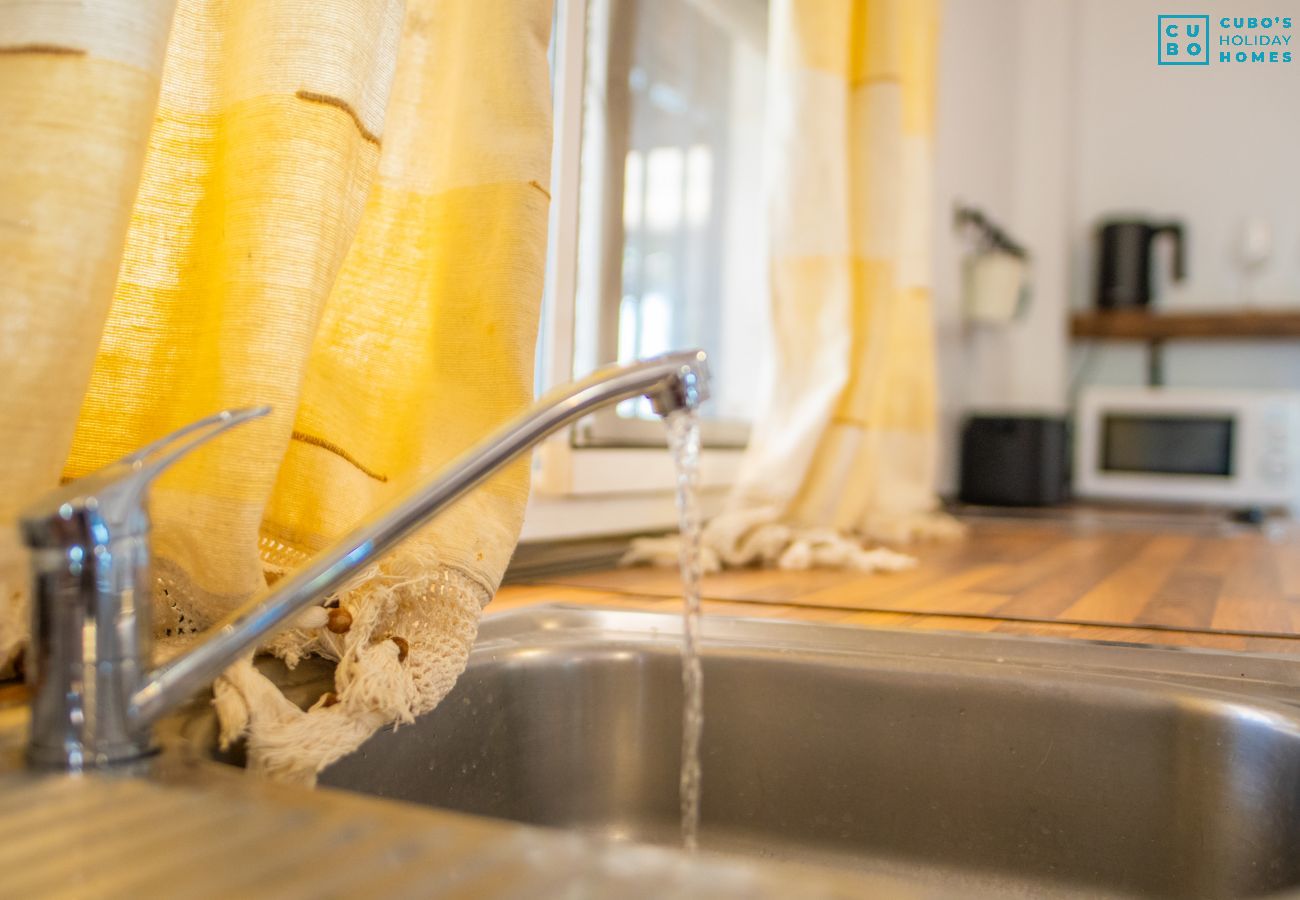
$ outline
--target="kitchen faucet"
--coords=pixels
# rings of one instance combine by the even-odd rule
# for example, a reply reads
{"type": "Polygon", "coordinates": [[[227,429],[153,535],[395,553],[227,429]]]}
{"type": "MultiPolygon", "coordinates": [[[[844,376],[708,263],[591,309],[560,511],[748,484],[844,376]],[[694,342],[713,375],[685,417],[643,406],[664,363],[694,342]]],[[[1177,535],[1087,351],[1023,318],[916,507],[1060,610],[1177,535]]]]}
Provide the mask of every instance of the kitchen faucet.
{"type": "Polygon", "coordinates": [[[552,433],[603,406],[644,395],[660,417],[678,410],[693,410],[708,397],[708,369],[704,352],[674,353],[626,365],[606,367],[569,386],[556,389],[443,468],[385,504],[298,569],[215,624],[188,651],[152,670],[152,581],[150,575],[150,524],[147,507],[149,485],[166,467],[217,434],[270,411],[267,407],[222,411],[51,492],[22,513],[19,526],[32,552],[31,639],[26,666],[33,691],[27,758],[34,766],[71,771],[99,768],[137,759],[153,750],[152,726],[310,605],[318,601],[475,486],[552,433]]]}

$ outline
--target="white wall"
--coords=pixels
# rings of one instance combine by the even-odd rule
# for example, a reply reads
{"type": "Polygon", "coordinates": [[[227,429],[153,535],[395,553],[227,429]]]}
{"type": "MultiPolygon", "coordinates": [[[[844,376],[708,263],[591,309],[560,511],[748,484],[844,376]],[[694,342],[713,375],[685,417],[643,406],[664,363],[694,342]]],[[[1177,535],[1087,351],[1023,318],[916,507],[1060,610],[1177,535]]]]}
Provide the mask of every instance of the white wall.
{"type": "MultiPolygon", "coordinates": [[[[940,488],[955,488],[958,424],[966,413],[979,410],[1064,411],[1074,387],[1087,383],[1140,384],[1145,380],[1145,353],[1140,346],[1103,342],[1074,346],[1067,338],[1068,312],[1093,303],[1094,233],[1098,219],[1124,214],[1181,219],[1187,228],[1189,277],[1183,285],[1157,280],[1162,309],[1231,308],[1245,302],[1233,251],[1246,218],[1262,218],[1273,226],[1274,257],[1255,283],[1254,305],[1300,307],[1300,192],[1291,175],[1300,137],[1300,0],[1279,0],[1265,8],[1230,0],[1215,0],[1194,9],[1173,8],[1164,0],[945,0],[941,40],[936,158],[935,294],[944,442],[940,488]],[[962,323],[959,305],[962,244],[951,228],[952,207],[957,200],[979,206],[1028,246],[1032,255],[1033,303],[1028,317],[1005,328],[970,328],[962,323]],[[1226,15],[1290,15],[1295,19],[1293,64],[1172,68],[1156,66],[1156,19],[1172,11],[1226,15]]],[[[1165,378],[1171,385],[1300,388],[1300,342],[1173,343],[1165,351],[1165,378]]]]}
{"type": "Polygon", "coordinates": [[[940,462],[940,491],[955,489],[959,427],[963,417],[972,410],[1060,411],[1064,408],[1066,342],[1064,332],[1069,276],[1068,241],[1069,172],[1073,158],[1070,65],[1075,12],[1073,0],[948,0],[943,8],[936,134],[935,304],[940,372],[940,408],[943,451],[940,462]],[[1029,248],[1033,262],[1033,300],[1025,318],[1007,326],[974,328],[963,322],[960,306],[961,261],[967,247],[952,228],[953,208],[959,203],[977,206],[1029,248]]]}
{"type": "MultiPolygon", "coordinates": [[[[1165,0],[1085,0],[1080,5],[1075,71],[1078,99],[1074,129],[1078,137],[1073,182],[1072,258],[1072,306],[1083,309],[1092,303],[1095,248],[1093,234],[1097,220],[1125,212],[1186,222],[1188,277],[1182,284],[1169,283],[1167,257],[1159,272],[1157,302],[1160,309],[1231,308],[1246,304],[1234,251],[1245,219],[1260,218],[1272,224],[1274,256],[1256,281],[1254,306],[1300,306],[1300,193],[1293,176],[1300,139],[1300,45],[1293,63],[1172,68],[1154,65],[1154,33],[1157,14],[1189,11],[1211,15],[1211,44],[1217,39],[1217,19],[1224,14],[1294,16],[1293,44],[1300,44],[1300,1],[1282,0],[1263,6],[1220,0],[1190,10],[1172,9],[1165,0]]],[[[1300,388],[1300,344],[1245,341],[1241,343],[1174,343],[1165,351],[1166,381],[1173,385],[1300,388]]],[[[1072,367],[1081,383],[1138,384],[1145,378],[1143,349],[1108,343],[1075,350],[1072,367]]]]}
{"type": "Polygon", "coordinates": [[[1012,207],[1011,134],[1015,121],[1014,96],[1018,61],[1014,53],[988,53],[988,49],[1016,19],[1019,0],[948,0],[941,21],[935,145],[934,274],[933,293],[939,373],[940,455],[939,488],[946,493],[954,484],[957,427],[970,401],[969,347],[960,312],[960,262],[962,247],[951,226],[953,210],[958,201],[978,206],[994,217],[1009,217],[1012,207]]]}

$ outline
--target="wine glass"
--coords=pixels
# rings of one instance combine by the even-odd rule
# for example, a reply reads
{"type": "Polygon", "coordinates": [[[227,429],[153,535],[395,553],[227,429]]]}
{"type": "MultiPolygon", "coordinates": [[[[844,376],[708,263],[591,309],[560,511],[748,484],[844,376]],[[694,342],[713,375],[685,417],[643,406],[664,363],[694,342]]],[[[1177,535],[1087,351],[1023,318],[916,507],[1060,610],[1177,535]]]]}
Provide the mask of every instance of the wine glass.
{"type": "Polygon", "coordinates": [[[1241,302],[1245,305],[1249,305],[1255,301],[1255,287],[1256,279],[1266,266],[1273,253],[1273,233],[1271,224],[1267,220],[1252,217],[1245,220],[1240,229],[1236,243],[1236,261],[1241,273],[1241,302]]]}

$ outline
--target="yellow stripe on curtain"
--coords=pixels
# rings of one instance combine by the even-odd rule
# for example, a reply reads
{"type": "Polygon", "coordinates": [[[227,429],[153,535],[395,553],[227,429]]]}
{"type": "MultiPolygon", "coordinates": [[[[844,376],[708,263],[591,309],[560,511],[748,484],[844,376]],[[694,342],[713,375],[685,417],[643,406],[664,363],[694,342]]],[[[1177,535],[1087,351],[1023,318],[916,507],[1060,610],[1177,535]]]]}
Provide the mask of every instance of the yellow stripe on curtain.
{"type": "MultiPolygon", "coordinates": [[[[707,525],[703,539],[715,565],[846,566],[866,570],[907,566],[911,559],[886,550],[864,550],[862,538],[904,543],[916,537],[953,533],[955,524],[935,512],[936,390],[929,251],[938,0],[772,0],[769,30],[768,132],[770,277],[775,355],[773,397],[754,427],[727,510],[707,525]]],[[[631,557],[670,561],[673,545],[649,542],[631,557]]]]}
{"type": "MultiPolygon", "coordinates": [[[[162,635],[187,635],[202,628],[335,538],[418,474],[433,471],[529,400],[544,258],[550,141],[549,0],[411,0],[356,4],[335,0],[180,0],[167,46],[157,106],[113,299],[64,474],[74,478],[175,427],[220,408],[270,402],[273,415],[231,433],[166,474],[154,491],[156,625],[162,635]]],[[[483,487],[354,583],[338,598],[353,620],[344,634],[316,627],[290,629],[271,644],[289,662],[311,651],[339,660],[335,693],[304,714],[246,663],[233,667],[216,686],[226,739],[247,733],[254,768],[305,780],[388,722],[408,720],[439,702],[463,667],[482,607],[496,589],[517,537],[527,492],[527,465],[522,462],[483,487]]],[[[78,206],[68,201],[62,219],[75,218],[78,206]]]]}

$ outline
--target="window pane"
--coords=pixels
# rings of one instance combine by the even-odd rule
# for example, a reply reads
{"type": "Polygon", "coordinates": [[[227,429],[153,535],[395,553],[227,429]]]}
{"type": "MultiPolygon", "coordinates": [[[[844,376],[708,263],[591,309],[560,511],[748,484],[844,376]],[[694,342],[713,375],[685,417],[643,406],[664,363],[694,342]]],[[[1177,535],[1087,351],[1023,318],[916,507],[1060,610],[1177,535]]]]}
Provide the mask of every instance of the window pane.
{"type": "MultiPolygon", "coordinates": [[[[588,11],[588,53],[584,105],[577,320],[578,374],[610,360],[626,360],[699,345],[709,353],[715,375],[714,399],[704,413],[717,419],[749,421],[761,399],[767,309],[762,164],[767,0],[590,0],[588,11]]],[[[617,411],[624,417],[649,417],[648,403],[625,403],[617,411]]]]}

